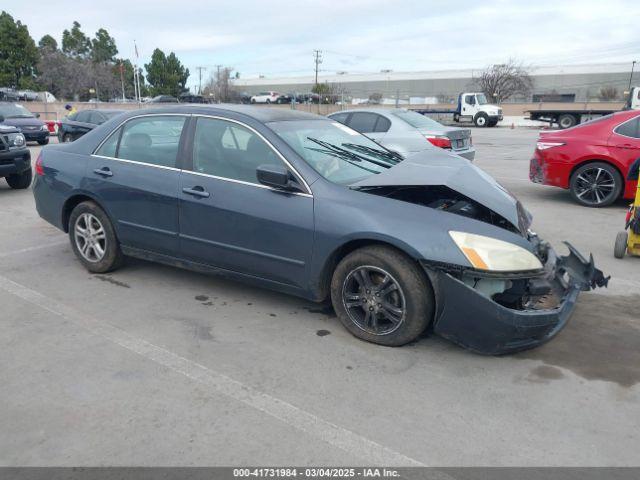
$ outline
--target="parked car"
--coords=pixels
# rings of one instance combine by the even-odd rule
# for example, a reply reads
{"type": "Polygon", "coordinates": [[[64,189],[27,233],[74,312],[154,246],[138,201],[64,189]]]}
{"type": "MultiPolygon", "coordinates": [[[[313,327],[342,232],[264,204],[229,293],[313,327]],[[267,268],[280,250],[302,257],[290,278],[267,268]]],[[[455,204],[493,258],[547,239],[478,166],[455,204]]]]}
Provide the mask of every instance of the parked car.
{"type": "Polygon", "coordinates": [[[462,128],[445,126],[428,117],[412,111],[403,109],[374,108],[376,109],[355,109],[342,111],[331,114],[329,118],[348,126],[365,135],[386,148],[404,156],[430,149],[432,145],[462,156],[472,161],[476,153],[472,143],[471,130],[462,128]]]}
{"type": "Polygon", "coordinates": [[[0,178],[4,177],[9,186],[13,189],[24,189],[29,187],[32,181],[32,172],[30,158],[30,152],[26,145],[26,141],[24,136],[16,127],[12,126],[0,125],[0,178]]]}
{"type": "Polygon", "coordinates": [[[179,102],[182,103],[196,103],[201,104],[210,103],[201,95],[196,95],[188,93],[184,94],[179,95],[179,102]]]}
{"type": "Polygon", "coordinates": [[[60,122],[57,133],[58,139],[60,143],[65,143],[74,141],[105,122],[109,119],[122,113],[122,110],[100,109],[89,109],[79,111],[62,119],[60,122]]]}
{"type": "Polygon", "coordinates": [[[254,104],[257,103],[264,103],[268,104],[277,102],[280,95],[279,93],[272,91],[267,92],[262,92],[258,94],[251,97],[250,102],[254,104]]]}
{"type": "Polygon", "coordinates": [[[69,234],[73,250],[81,263],[91,272],[101,273],[117,269],[127,255],[219,274],[319,302],[330,298],[341,323],[355,336],[381,345],[398,346],[411,342],[428,329],[478,352],[496,354],[531,348],[555,335],[568,319],[580,291],[608,283],[603,274],[571,247],[568,255],[560,257],[530,230],[530,215],[509,192],[467,160],[434,148],[405,160],[352,129],[323,117],[298,111],[238,106],[178,106],[128,112],[103,124],[75,142],[43,149],[37,160],[33,191],[39,216],[69,234]]]}
{"type": "Polygon", "coordinates": [[[3,87],[1,88],[0,89],[0,101],[18,101],[20,100],[18,92],[11,88],[3,87]]]}
{"type": "Polygon", "coordinates": [[[17,92],[19,100],[24,101],[37,101],[38,99],[38,93],[34,91],[30,90],[22,90],[17,92]]]}
{"type": "Polygon", "coordinates": [[[592,207],[603,207],[611,204],[620,198],[629,199],[634,198],[637,182],[626,180],[629,167],[634,160],[640,157],[640,111],[632,110],[610,114],[565,130],[541,132],[530,163],[530,178],[532,182],[560,187],[569,190],[573,199],[582,205],[592,207]]]}
{"type": "Polygon", "coordinates": [[[18,104],[7,102],[0,102],[0,115],[3,119],[2,124],[16,127],[24,136],[27,141],[36,141],[41,145],[46,145],[49,141],[49,131],[45,122],[39,120],[39,114],[34,115],[29,110],[18,104]]]}
{"type": "Polygon", "coordinates": [[[178,103],[178,99],[170,95],[159,95],[150,99],[146,100],[146,103],[178,103]]]}

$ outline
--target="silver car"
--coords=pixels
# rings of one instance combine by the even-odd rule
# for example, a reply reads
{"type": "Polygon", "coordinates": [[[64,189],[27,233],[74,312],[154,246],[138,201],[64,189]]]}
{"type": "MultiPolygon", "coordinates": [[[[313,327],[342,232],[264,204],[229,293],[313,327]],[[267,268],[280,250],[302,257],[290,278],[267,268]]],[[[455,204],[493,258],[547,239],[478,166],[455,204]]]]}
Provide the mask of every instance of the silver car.
{"type": "Polygon", "coordinates": [[[386,148],[405,156],[436,147],[446,149],[472,161],[475,155],[475,150],[472,145],[471,130],[462,128],[445,126],[428,117],[407,109],[398,109],[379,108],[375,109],[357,109],[340,111],[327,116],[365,135],[386,148]]]}

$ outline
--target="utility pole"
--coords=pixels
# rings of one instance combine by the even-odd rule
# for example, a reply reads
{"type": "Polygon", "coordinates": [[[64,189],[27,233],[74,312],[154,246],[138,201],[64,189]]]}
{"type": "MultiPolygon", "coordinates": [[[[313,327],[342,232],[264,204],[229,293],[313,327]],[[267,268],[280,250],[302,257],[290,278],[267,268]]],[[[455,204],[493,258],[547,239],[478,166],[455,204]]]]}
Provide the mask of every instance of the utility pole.
{"type": "Polygon", "coordinates": [[[322,62],[322,52],[319,50],[314,50],[315,73],[315,83],[316,89],[317,91],[318,82],[318,78],[319,66],[322,62]]]}
{"type": "Polygon", "coordinates": [[[221,90],[220,85],[220,69],[224,66],[219,64],[215,66],[217,70],[216,77],[216,97],[217,103],[221,103],[220,98],[220,94],[221,90]]]}
{"type": "Polygon", "coordinates": [[[202,93],[201,85],[202,81],[202,71],[205,70],[206,72],[206,67],[201,66],[197,66],[196,69],[198,70],[199,76],[199,83],[198,94],[201,95],[202,93]]]}
{"type": "Polygon", "coordinates": [[[321,50],[314,50],[315,73],[315,89],[318,96],[318,106],[317,110],[319,115],[320,109],[321,97],[319,89],[318,80],[319,65],[322,63],[322,54],[321,50]]]}
{"type": "Polygon", "coordinates": [[[636,60],[632,61],[632,66],[629,81],[629,85],[628,89],[630,93],[628,94],[631,95],[631,88],[633,75],[634,71],[634,66],[635,68],[636,60]]]}

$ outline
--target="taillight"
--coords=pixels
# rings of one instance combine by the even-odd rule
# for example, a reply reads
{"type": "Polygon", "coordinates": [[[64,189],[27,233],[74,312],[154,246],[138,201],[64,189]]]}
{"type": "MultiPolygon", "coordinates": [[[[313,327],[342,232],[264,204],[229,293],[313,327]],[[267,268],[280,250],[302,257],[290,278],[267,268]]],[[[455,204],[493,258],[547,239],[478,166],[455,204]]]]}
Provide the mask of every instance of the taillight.
{"type": "Polygon", "coordinates": [[[445,136],[436,136],[426,135],[425,138],[432,144],[437,147],[447,149],[451,149],[451,142],[449,138],[445,136]]]}
{"type": "Polygon", "coordinates": [[[42,153],[40,152],[37,158],[35,165],[35,171],[37,175],[42,176],[44,175],[44,172],[42,160],[42,153]]]}
{"type": "Polygon", "coordinates": [[[556,147],[565,145],[565,143],[561,142],[550,142],[538,141],[536,144],[536,149],[539,150],[544,150],[556,147]]]}

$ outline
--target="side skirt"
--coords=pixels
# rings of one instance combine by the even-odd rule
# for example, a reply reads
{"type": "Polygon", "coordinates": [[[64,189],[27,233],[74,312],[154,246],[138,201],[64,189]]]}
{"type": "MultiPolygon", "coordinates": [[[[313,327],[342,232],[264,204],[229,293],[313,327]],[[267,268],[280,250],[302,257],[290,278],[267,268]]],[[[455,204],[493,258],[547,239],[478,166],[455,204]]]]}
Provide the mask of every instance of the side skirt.
{"type": "Polygon", "coordinates": [[[124,255],[175,267],[181,268],[204,274],[213,275],[275,291],[300,297],[313,301],[314,297],[311,293],[297,287],[283,283],[225,269],[209,265],[178,258],[132,247],[121,245],[121,249],[124,255]]]}

